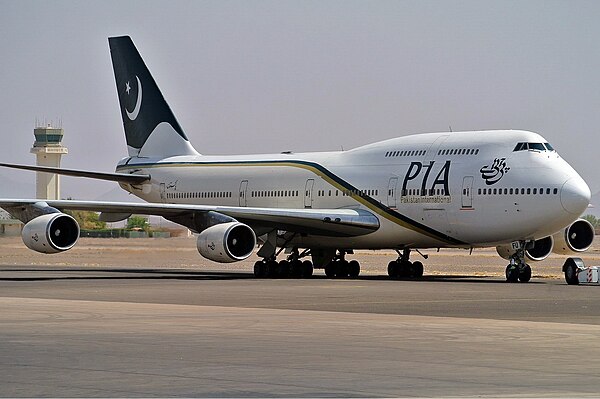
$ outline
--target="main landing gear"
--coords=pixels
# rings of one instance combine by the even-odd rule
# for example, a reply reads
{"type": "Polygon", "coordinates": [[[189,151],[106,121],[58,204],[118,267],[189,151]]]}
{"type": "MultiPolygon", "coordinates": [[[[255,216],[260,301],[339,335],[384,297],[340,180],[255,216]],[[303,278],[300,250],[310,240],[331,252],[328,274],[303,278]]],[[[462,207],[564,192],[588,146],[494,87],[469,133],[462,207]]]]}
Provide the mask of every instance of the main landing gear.
{"type": "Polygon", "coordinates": [[[506,281],[512,283],[519,282],[529,282],[532,276],[532,272],[531,268],[525,261],[525,254],[526,242],[521,242],[520,248],[510,258],[510,263],[507,265],[505,273],[506,277],[506,281]]]}
{"type": "Polygon", "coordinates": [[[388,274],[390,278],[397,279],[412,279],[421,278],[423,275],[423,265],[420,261],[410,262],[409,258],[410,254],[410,249],[406,249],[402,250],[402,254],[398,251],[398,259],[391,261],[388,265],[388,274]]]}
{"type": "Polygon", "coordinates": [[[254,264],[254,276],[260,278],[266,277],[273,278],[308,278],[312,276],[313,272],[313,264],[308,260],[303,261],[299,259],[306,254],[299,254],[297,250],[293,250],[286,260],[277,261],[275,256],[258,261],[254,264]]]}
{"type": "Polygon", "coordinates": [[[325,267],[325,275],[329,278],[335,278],[333,277],[342,278],[356,278],[360,273],[360,265],[358,261],[354,260],[349,261],[345,260],[345,251],[340,251],[325,267]]]}

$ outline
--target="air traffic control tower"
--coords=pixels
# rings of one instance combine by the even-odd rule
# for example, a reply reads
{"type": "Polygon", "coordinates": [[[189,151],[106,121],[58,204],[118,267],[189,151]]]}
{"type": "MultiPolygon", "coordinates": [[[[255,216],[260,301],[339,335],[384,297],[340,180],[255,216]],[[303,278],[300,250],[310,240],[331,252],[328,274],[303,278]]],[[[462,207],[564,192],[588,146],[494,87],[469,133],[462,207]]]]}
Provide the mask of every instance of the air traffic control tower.
{"type": "MultiPolygon", "coordinates": [[[[61,144],[65,131],[61,128],[55,128],[49,124],[44,127],[37,127],[34,129],[35,141],[30,152],[36,155],[38,166],[60,167],[61,156],[68,153],[68,149],[61,144]]],[[[36,172],[36,199],[43,199],[56,200],[60,199],[60,184],[59,175],[41,172],[36,172]]]]}

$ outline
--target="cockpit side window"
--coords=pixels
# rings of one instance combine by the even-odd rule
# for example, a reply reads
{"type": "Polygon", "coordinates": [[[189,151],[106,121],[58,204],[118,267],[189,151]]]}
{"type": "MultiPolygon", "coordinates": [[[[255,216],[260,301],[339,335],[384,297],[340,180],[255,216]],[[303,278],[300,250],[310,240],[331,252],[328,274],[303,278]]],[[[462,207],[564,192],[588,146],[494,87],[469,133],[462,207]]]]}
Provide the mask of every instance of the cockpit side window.
{"type": "Polygon", "coordinates": [[[526,150],[527,148],[527,143],[525,143],[521,142],[516,145],[513,151],[515,152],[518,151],[526,150]]]}
{"type": "Polygon", "coordinates": [[[550,151],[555,151],[553,147],[549,144],[551,143],[544,143],[545,147],[550,151]]]}

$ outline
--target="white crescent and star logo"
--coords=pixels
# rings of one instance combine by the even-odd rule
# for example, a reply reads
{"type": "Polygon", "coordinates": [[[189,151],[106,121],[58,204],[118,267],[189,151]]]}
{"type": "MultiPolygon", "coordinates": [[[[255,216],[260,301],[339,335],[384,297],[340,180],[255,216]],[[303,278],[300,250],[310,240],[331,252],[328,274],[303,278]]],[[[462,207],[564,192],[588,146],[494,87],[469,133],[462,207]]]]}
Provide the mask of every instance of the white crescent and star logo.
{"type": "MultiPolygon", "coordinates": [[[[142,97],[142,86],[140,81],[137,75],[134,77],[136,77],[138,88],[138,92],[135,106],[132,112],[129,112],[125,106],[125,110],[128,118],[132,121],[134,121],[137,117],[139,113],[141,107],[142,97]]],[[[131,88],[129,80],[126,84],[126,88],[125,90],[128,96],[131,89],[131,88]]]]}

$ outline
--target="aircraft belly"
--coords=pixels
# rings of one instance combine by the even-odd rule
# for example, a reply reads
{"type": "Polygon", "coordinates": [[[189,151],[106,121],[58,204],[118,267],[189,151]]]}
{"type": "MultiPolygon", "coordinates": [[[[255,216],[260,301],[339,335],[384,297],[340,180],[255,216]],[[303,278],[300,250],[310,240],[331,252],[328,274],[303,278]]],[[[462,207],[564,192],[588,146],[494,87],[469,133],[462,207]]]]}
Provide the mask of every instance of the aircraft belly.
{"type": "Polygon", "coordinates": [[[351,237],[330,237],[314,236],[310,235],[294,239],[290,244],[305,248],[335,248],[358,249],[400,249],[405,247],[418,248],[434,248],[447,246],[447,243],[438,240],[391,222],[380,219],[381,225],[377,231],[363,236],[351,237]]]}

